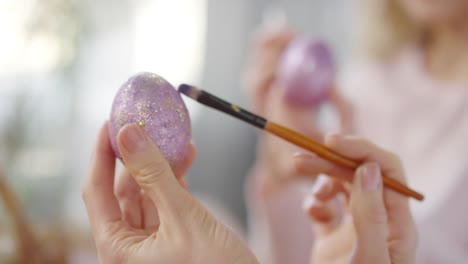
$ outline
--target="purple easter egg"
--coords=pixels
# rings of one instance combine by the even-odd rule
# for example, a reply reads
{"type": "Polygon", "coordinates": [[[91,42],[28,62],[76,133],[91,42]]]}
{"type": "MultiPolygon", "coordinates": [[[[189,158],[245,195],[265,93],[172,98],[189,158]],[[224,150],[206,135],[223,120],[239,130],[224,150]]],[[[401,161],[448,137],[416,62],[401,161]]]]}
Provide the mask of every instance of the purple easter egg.
{"type": "Polygon", "coordinates": [[[112,147],[117,157],[122,158],[117,143],[117,135],[120,129],[125,125],[129,123],[133,123],[138,124],[143,127],[151,139],[160,149],[162,153],[174,170],[178,169],[183,162],[188,152],[191,136],[191,128],[189,115],[186,107],[180,95],[174,87],[163,78],[153,73],[145,73],[137,74],[129,78],[120,88],[115,97],[112,107],[109,125],[109,133],[112,147]]]}
{"type": "Polygon", "coordinates": [[[287,100],[296,105],[307,107],[312,107],[318,105],[324,101],[333,85],[335,74],[335,67],[332,55],[326,44],[320,41],[305,37],[300,37],[293,40],[286,49],[281,58],[278,70],[278,83],[280,88],[284,90],[284,94],[287,100]]]}

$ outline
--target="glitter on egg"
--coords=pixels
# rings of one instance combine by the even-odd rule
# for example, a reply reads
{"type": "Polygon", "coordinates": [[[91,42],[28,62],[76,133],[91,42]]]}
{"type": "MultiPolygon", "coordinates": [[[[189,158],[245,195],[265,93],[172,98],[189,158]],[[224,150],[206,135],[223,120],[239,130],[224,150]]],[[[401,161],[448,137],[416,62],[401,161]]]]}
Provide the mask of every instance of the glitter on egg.
{"type": "Polygon", "coordinates": [[[132,123],[137,124],[145,129],[149,136],[159,148],[173,169],[177,169],[183,162],[188,151],[191,135],[191,131],[189,115],[186,107],[180,95],[174,87],[160,76],[152,73],[140,73],[129,78],[127,82],[123,84],[121,88],[116,95],[113,103],[109,125],[109,131],[111,143],[114,151],[117,157],[121,158],[117,143],[117,135],[119,131],[125,124],[132,123]]]}

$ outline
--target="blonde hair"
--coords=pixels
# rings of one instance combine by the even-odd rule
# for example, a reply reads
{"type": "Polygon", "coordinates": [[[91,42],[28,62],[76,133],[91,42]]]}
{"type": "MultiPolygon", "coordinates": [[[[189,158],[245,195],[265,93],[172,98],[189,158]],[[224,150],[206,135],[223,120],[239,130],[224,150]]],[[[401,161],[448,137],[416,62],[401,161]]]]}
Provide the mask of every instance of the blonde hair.
{"type": "Polygon", "coordinates": [[[419,41],[422,37],[422,29],[410,18],[402,7],[398,0],[357,0],[361,3],[357,5],[360,9],[355,12],[358,16],[358,27],[356,39],[357,49],[358,53],[362,55],[366,55],[371,57],[386,58],[391,56],[400,51],[402,47],[410,43],[419,41]]]}

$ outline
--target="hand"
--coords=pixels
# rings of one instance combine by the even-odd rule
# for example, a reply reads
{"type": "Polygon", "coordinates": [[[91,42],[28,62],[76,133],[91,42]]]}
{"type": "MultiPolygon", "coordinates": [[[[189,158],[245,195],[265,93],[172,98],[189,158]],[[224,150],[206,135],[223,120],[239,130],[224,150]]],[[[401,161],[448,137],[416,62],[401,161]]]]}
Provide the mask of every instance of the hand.
{"type": "MultiPolygon", "coordinates": [[[[89,176],[83,190],[83,195],[101,263],[257,263],[256,259],[242,241],[216,219],[191,195],[178,183],[168,163],[143,130],[134,124],[123,127],[118,136],[118,144],[124,163],[130,174],[125,173],[119,179],[114,194],[115,157],[109,142],[107,124],[100,132],[89,176]]],[[[188,168],[194,157],[194,147],[184,167],[188,168]]]]}
{"type": "MultiPolygon", "coordinates": [[[[318,109],[300,107],[284,100],[283,90],[278,87],[276,78],[281,56],[288,44],[296,37],[296,33],[285,27],[275,28],[261,28],[256,36],[245,75],[245,85],[249,98],[253,105],[254,112],[264,116],[270,120],[285,125],[319,141],[323,141],[323,134],[318,125],[318,109]]],[[[293,153],[299,151],[299,148],[272,135],[266,134],[260,138],[257,154],[256,170],[267,176],[263,179],[257,179],[262,193],[273,193],[293,179],[299,176],[290,157],[293,153]]],[[[337,92],[333,87],[330,94],[329,101],[338,111],[341,123],[340,131],[346,131],[350,129],[350,106],[337,92]]]]}
{"type": "Polygon", "coordinates": [[[354,172],[335,165],[310,154],[296,154],[295,161],[297,169],[304,174],[313,175],[324,173],[332,177],[321,177],[318,181],[311,196],[304,202],[304,207],[309,216],[314,220],[314,228],[316,232],[316,240],[312,255],[312,263],[324,264],[329,263],[388,263],[400,264],[414,263],[417,241],[417,231],[410,210],[407,198],[391,190],[383,188],[381,178],[383,174],[405,183],[404,172],[401,163],[397,157],[364,140],[351,136],[343,136],[334,135],[326,137],[326,145],[335,151],[351,158],[363,161],[363,165],[354,172]],[[342,210],[348,198],[350,200],[349,207],[342,210]],[[342,180],[349,181],[354,178],[352,186],[342,180]],[[345,195],[339,198],[340,193],[345,195]]]}

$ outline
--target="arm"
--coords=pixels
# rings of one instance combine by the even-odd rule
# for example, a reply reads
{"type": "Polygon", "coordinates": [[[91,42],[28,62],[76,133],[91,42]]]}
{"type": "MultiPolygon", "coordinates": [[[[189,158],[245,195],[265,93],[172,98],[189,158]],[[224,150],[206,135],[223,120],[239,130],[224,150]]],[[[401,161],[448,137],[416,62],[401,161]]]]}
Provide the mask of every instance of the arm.
{"type": "MultiPolygon", "coordinates": [[[[289,259],[290,263],[303,263],[308,259],[310,247],[313,240],[312,230],[309,228],[307,218],[302,214],[301,203],[304,194],[303,190],[309,188],[313,181],[313,178],[303,178],[301,174],[296,172],[291,156],[300,149],[272,135],[261,133],[257,147],[257,158],[246,183],[247,205],[249,213],[249,223],[257,232],[251,235],[254,247],[265,258],[267,263],[285,263],[285,259],[289,259]],[[287,216],[295,217],[294,225],[290,224],[291,220],[287,216]],[[300,238],[305,242],[297,242],[300,238]]],[[[255,39],[245,77],[245,86],[254,111],[273,121],[294,129],[318,140],[322,140],[322,134],[317,125],[317,111],[293,105],[284,100],[283,92],[275,81],[277,69],[282,52],[294,37],[295,33],[288,29],[282,28],[261,30],[255,39]]],[[[334,88],[330,97],[330,101],[340,113],[350,114],[349,107],[334,88]]],[[[348,126],[348,118],[341,118],[341,128],[348,126]]]]}

